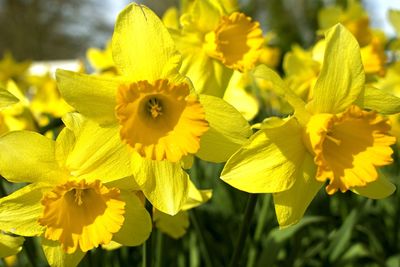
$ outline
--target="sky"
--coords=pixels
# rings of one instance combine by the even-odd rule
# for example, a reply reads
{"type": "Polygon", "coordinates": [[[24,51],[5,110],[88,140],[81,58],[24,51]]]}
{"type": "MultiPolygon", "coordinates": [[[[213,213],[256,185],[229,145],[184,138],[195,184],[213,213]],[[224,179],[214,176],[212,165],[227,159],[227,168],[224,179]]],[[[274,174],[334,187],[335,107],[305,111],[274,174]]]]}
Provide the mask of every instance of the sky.
{"type": "Polygon", "coordinates": [[[390,24],[387,18],[387,13],[389,9],[395,9],[400,10],[400,0],[364,0],[363,3],[367,10],[370,15],[371,25],[374,28],[379,28],[383,29],[388,36],[394,36],[394,29],[390,24]]]}

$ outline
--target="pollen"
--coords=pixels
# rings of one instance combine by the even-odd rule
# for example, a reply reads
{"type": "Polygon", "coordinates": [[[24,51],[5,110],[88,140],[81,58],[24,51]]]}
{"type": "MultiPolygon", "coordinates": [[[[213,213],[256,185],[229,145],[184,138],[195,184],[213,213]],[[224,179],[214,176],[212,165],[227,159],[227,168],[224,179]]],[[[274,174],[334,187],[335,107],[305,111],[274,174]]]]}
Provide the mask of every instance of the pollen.
{"type": "Polygon", "coordinates": [[[66,253],[73,253],[78,249],[84,252],[96,247],[101,244],[107,244],[112,240],[112,235],[120,230],[124,221],[125,203],[119,197],[119,189],[115,188],[108,188],[102,184],[99,180],[89,183],[84,180],[79,181],[70,181],[64,184],[57,186],[51,191],[44,196],[41,202],[44,208],[43,214],[38,220],[41,225],[45,226],[45,238],[60,242],[63,249],[66,253]]]}
{"type": "Polygon", "coordinates": [[[382,166],[390,164],[392,161],[391,155],[393,152],[390,146],[395,143],[395,137],[389,136],[390,126],[389,121],[373,111],[365,111],[354,105],[342,113],[338,114],[317,114],[311,117],[306,129],[304,137],[305,143],[309,150],[314,156],[314,161],[317,166],[316,180],[323,182],[329,180],[326,190],[328,194],[332,194],[338,191],[344,192],[354,187],[363,187],[377,179],[378,175],[376,168],[382,166]]]}
{"type": "Polygon", "coordinates": [[[179,161],[183,156],[196,153],[200,146],[200,138],[208,129],[208,123],[205,117],[205,112],[196,95],[190,93],[189,86],[185,83],[173,83],[165,79],[160,79],[152,83],[145,81],[140,81],[127,85],[123,85],[118,89],[117,96],[116,116],[120,125],[120,138],[144,158],[155,160],[167,160],[173,162],[179,161]]]}
{"type": "Polygon", "coordinates": [[[207,34],[205,38],[205,50],[208,52],[209,56],[221,61],[225,65],[229,68],[241,71],[252,69],[261,54],[264,41],[259,23],[254,21],[242,13],[235,12],[228,16],[223,16],[219,24],[214,31],[207,34]]]}

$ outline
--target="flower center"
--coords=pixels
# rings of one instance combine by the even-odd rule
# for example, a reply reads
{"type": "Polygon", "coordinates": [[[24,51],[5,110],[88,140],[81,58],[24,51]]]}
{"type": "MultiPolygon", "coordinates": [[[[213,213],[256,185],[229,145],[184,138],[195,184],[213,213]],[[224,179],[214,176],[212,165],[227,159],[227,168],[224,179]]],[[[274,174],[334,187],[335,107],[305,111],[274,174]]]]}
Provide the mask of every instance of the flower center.
{"type": "Polygon", "coordinates": [[[218,59],[229,68],[230,68],[242,71],[250,69],[254,66],[261,52],[261,46],[263,45],[264,41],[259,23],[252,21],[250,17],[248,17],[242,13],[235,12],[228,16],[222,16],[220,23],[215,30],[207,34],[205,38],[205,48],[210,57],[218,59]]]}
{"type": "Polygon", "coordinates": [[[75,181],[70,181],[66,183],[55,187],[54,189],[44,196],[41,202],[44,207],[43,215],[39,218],[39,223],[46,227],[45,238],[52,240],[59,241],[64,251],[68,253],[74,253],[79,248],[84,252],[96,247],[100,244],[108,244],[111,240],[112,234],[118,232],[124,222],[125,203],[119,199],[119,190],[115,188],[108,189],[97,180],[90,183],[83,180],[79,182],[75,181]]]}
{"type": "Polygon", "coordinates": [[[196,153],[200,146],[200,138],[208,129],[208,123],[205,119],[205,113],[203,108],[196,96],[190,94],[189,86],[185,83],[174,84],[165,79],[161,79],[156,81],[152,84],[147,81],[140,81],[127,85],[123,85],[118,89],[117,96],[116,116],[118,119],[121,127],[120,132],[121,139],[134,149],[143,157],[154,160],[168,160],[172,162],[176,162],[189,153],[196,153]]]}
{"type": "Polygon", "coordinates": [[[311,153],[315,156],[314,161],[317,166],[316,180],[323,182],[329,179],[329,183],[326,188],[328,194],[333,194],[339,190],[343,192],[355,187],[362,187],[374,181],[379,177],[375,167],[387,165],[392,162],[391,155],[393,151],[389,146],[395,143],[395,138],[388,135],[390,129],[390,125],[386,119],[374,112],[363,111],[358,107],[353,105],[341,114],[317,114],[312,117],[307,125],[304,137],[305,143],[311,153]]]}

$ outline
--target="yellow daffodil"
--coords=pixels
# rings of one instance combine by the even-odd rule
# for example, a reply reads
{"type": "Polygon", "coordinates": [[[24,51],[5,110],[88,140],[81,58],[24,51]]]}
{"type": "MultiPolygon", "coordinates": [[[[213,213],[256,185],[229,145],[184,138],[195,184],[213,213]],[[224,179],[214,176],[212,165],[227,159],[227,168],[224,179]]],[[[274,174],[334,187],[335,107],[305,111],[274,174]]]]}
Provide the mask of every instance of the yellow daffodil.
{"type": "MultiPolygon", "coordinates": [[[[291,51],[286,54],[284,58],[283,66],[285,73],[285,79],[292,91],[305,101],[311,100],[313,96],[313,92],[312,90],[319,75],[324,61],[324,55],[326,48],[326,43],[324,39],[315,44],[315,46],[310,50],[305,50],[298,46],[294,46],[291,51]]],[[[375,75],[384,76],[385,72],[386,56],[380,42],[377,38],[374,38],[369,45],[365,46],[360,49],[362,62],[364,69],[365,75],[375,75]]]]}
{"type": "Polygon", "coordinates": [[[353,0],[348,0],[346,11],[338,6],[332,6],[321,10],[319,14],[319,24],[322,29],[326,29],[337,23],[343,24],[355,37],[358,41],[361,48],[361,55],[366,74],[376,74],[382,76],[385,74],[385,70],[384,66],[387,60],[384,49],[386,40],[380,36],[382,35],[379,31],[375,31],[370,28],[368,15],[362,6],[360,2],[353,0]]]}
{"type": "Polygon", "coordinates": [[[35,116],[40,122],[40,117],[46,115],[46,116],[50,115],[54,117],[59,118],[63,116],[67,113],[73,111],[73,108],[66,103],[61,97],[59,90],[58,91],[56,80],[48,73],[42,76],[29,76],[27,79],[31,85],[31,89],[29,93],[32,95],[29,104],[30,109],[35,116]]]}
{"type": "Polygon", "coordinates": [[[102,50],[95,48],[89,48],[86,53],[88,61],[97,73],[114,74],[118,74],[115,72],[117,72],[114,61],[113,62],[112,54],[111,41],[109,41],[106,46],[104,50],[102,50]]]}
{"type": "Polygon", "coordinates": [[[0,232],[0,258],[3,258],[14,255],[20,252],[21,251],[24,240],[24,238],[19,236],[15,236],[8,234],[4,232],[0,232]]]}
{"type": "Polygon", "coordinates": [[[296,223],[303,215],[307,207],[320,188],[327,182],[326,191],[331,195],[338,191],[345,192],[349,190],[367,197],[377,199],[386,197],[394,192],[395,186],[379,173],[378,167],[390,164],[392,151],[390,146],[395,143],[395,138],[389,135],[390,122],[378,113],[391,114],[400,112],[400,99],[375,88],[365,85],[365,77],[358,43],[348,30],[339,24],[326,32],[326,47],[322,69],[313,88],[313,97],[307,104],[293,93],[274,71],[262,66],[256,69],[255,76],[272,81],[276,87],[286,98],[295,110],[294,115],[284,119],[268,119],[261,125],[261,129],[251,137],[249,142],[231,157],[220,176],[227,183],[239,189],[254,193],[273,193],[275,208],[279,224],[283,227],[296,223]]]}
{"type": "MultiPolygon", "coordinates": [[[[397,62],[392,65],[388,67],[385,77],[381,77],[372,85],[378,88],[389,94],[392,94],[400,98],[400,62],[397,62]]],[[[389,118],[392,124],[391,132],[397,139],[397,146],[400,147],[400,119],[399,114],[389,115],[389,118]]]]}
{"type": "Polygon", "coordinates": [[[37,126],[33,115],[30,109],[29,104],[29,99],[25,96],[23,92],[17,84],[13,81],[9,80],[6,85],[4,93],[11,95],[15,102],[13,105],[9,105],[5,108],[3,108],[0,114],[0,135],[9,131],[22,130],[37,130],[37,126]]]}
{"type": "Polygon", "coordinates": [[[153,210],[153,221],[158,229],[162,232],[167,234],[173,238],[177,239],[183,236],[189,226],[189,221],[188,210],[196,207],[206,202],[211,198],[212,194],[212,190],[198,190],[193,183],[189,182],[189,187],[188,198],[181,211],[175,215],[169,215],[160,211],[156,209],[153,210]]]}
{"type": "Polygon", "coordinates": [[[102,127],[114,129],[119,140],[129,148],[132,170],[135,180],[154,207],[163,212],[173,215],[177,213],[185,203],[188,196],[189,175],[181,167],[187,167],[187,163],[194,154],[205,160],[217,162],[225,162],[233,152],[245,142],[251,131],[247,122],[233,107],[217,97],[202,95],[198,96],[194,91],[189,80],[178,72],[181,62],[181,58],[167,30],[156,15],[146,7],[131,3],[118,16],[112,41],[113,59],[121,76],[112,77],[94,76],[58,70],[57,77],[61,93],[68,103],[85,116],[98,122],[102,127]]]}
{"type": "Polygon", "coordinates": [[[337,23],[340,23],[346,27],[355,37],[358,41],[361,47],[365,45],[369,44],[373,36],[372,30],[369,25],[369,19],[368,15],[359,1],[355,0],[347,0],[347,9],[344,9],[340,6],[330,6],[320,10],[318,15],[318,19],[319,25],[322,30],[325,30],[331,27],[337,23]]]}
{"type": "Polygon", "coordinates": [[[31,62],[29,61],[17,62],[14,58],[10,51],[8,51],[4,53],[3,57],[0,61],[0,82],[5,83],[9,80],[12,79],[18,81],[22,79],[31,64],[31,62]]]}
{"type": "Polygon", "coordinates": [[[229,103],[233,106],[249,121],[253,119],[257,114],[259,110],[259,103],[256,97],[245,89],[250,86],[253,79],[249,73],[241,73],[235,70],[231,78],[224,94],[223,99],[229,103]]]}
{"type": "Polygon", "coordinates": [[[173,31],[178,50],[183,54],[183,63],[181,68],[181,72],[189,77],[192,81],[197,91],[206,94],[222,97],[226,86],[232,74],[232,70],[246,71],[252,69],[259,58],[264,41],[259,23],[242,13],[231,9],[236,5],[223,3],[219,1],[209,0],[196,0],[181,17],[181,29],[173,31]],[[229,9],[225,10],[228,5],[229,9]]]}
{"type": "Polygon", "coordinates": [[[108,244],[112,239],[122,244],[132,246],[139,245],[147,239],[151,230],[151,218],[140,201],[131,191],[136,189],[131,181],[127,148],[121,144],[113,128],[99,128],[96,123],[84,119],[81,115],[73,114],[63,118],[66,126],[55,141],[33,132],[22,131],[8,133],[0,138],[0,173],[10,182],[26,182],[30,184],[0,199],[0,228],[8,232],[23,236],[41,236],[43,249],[50,265],[65,266],[75,266],[87,251],[101,244],[108,244]],[[98,140],[99,135],[106,139],[98,140]]]}

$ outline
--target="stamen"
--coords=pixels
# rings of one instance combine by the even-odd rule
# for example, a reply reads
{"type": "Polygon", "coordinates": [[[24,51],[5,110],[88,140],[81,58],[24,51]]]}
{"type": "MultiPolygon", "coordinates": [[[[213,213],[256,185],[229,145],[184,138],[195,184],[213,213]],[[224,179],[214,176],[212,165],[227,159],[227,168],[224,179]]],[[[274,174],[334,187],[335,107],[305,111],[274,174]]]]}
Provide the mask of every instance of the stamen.
{"type": "Polygon", "coordinates": [[[333,142],[335,145],[340,146],[341,142],[342,141],[338,139],[333,137],[328,134],[324,137],[326,138],[333,142]]]}
{"type": "Polygon", "coordinates": [[[163,114],[162,111],[162,106],[160,102],[157,98],[153,97],[154,98],[150,98],[147,103],[147,110],[149,113],[154,119],[163,114]]]}
{"type": "Polygon", "coordinates": [[[83,203],[82,198],[82,194],[83,190],[81,189],[74,189],[72,190],[74,193],[75,197],[75,201],[80,207],[83,203]]]}

